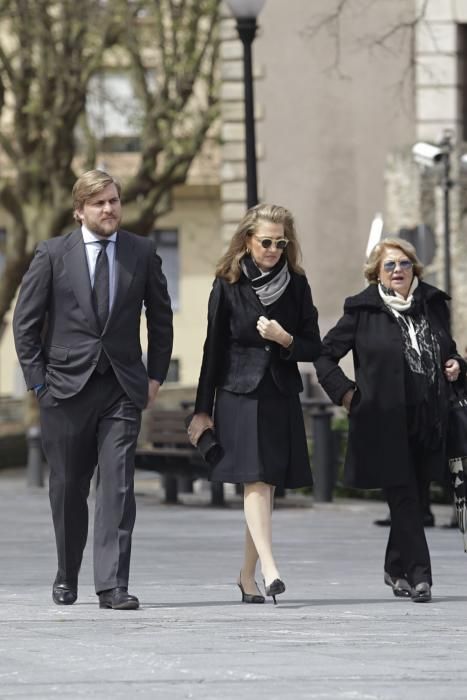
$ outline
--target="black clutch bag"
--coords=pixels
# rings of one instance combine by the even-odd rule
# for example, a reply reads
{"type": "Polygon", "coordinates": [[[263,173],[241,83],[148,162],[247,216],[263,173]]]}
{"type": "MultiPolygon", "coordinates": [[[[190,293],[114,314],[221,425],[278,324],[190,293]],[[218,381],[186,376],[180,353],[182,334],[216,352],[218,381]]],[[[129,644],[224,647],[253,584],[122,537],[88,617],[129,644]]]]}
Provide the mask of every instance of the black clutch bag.
{"type": "MultiPolygon", "coordinates": [[[[213,467],[217,465],[224,455],[224,450],[218,441],[214,430],[208,427],[201,435],[196,446],[197,449],[207,464],[213,467]]],[[[193,416],[191,415],[184,420],[187,428],[190,424],[193,416]]]]}

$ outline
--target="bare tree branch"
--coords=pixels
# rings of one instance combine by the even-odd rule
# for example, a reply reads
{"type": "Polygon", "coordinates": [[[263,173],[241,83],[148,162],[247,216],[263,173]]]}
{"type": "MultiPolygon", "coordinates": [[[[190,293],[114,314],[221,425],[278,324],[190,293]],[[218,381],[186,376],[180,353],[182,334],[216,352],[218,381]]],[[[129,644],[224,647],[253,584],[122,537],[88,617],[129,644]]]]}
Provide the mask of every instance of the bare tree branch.
{"type": "Polygon", "coordinates": [[[387,49],[389,40],[402,33],[404,34],[409,33],[410,38],[414,38],[418,25],[425,19],[428,0],[423,0],[423,3],[418,14],[411,20],[407,21],[402,20],[379,36],[375,37],[371,40],[373,46],[378,46],[387,49]]]}
{"type": "MultiPolygon", "coordinates": [[[[349,77],[342,72],[342,24],[345,13],[355,12],[366,13],[370,7],[377,6],[379,0],[369,0],[364,5],[356,0],[337,0],[334,9],[307,26],[301,33],[306,39],[315,39],[325,30],[332,37],[334,45],[333,59],[330,65],[326,70],[337,73],[342,78],[349,77]]],[[[411,19],[401,19],[383,33],[360,39],[369,50],[378,48],[395,54],[399,53],[391,45],[397,37],[401,36],[414,44],[416,28],[424,21],[429,0],[424,0],[417,14],[411,19]]],[[[407,65],[398,87],[401,88],[412,73],[414,65],[413,56],[407,65]]]]}
{"type": "Polygon", "coordinates": [[[172,187],[186,181],[191,164],[200,151],[208,131],[217,117],[217,90],[216,71],[218,51],[217,30],[220,0],[115,0],[105,3],[91,0],[0,0],[0,156],[10,162],[0,175],[0,204],[9,214],[12,222],[8,232],[5,265],[0,286],[0,323],[15,294],[37,242],[60,233],[71,221],[70,191],[76,177],[73,167],[78,153],[86,168],[93,167],[102,148],[101,137],[88,113],[90,81],[105,75],[109,64],[118,66],[133,82],[135,96],[132,110],[139,133],[141,148],[138,165],[128,183],[124,183],[125,201],[138,203],[135,230],[148,234],[160,214],[170,210],[172,187]]]}

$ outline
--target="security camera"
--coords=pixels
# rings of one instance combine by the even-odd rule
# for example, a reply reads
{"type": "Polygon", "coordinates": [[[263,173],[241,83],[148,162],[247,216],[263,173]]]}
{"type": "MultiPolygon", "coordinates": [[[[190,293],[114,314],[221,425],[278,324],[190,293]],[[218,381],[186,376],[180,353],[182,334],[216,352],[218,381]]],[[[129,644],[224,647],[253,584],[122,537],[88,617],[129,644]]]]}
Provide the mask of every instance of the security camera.
{"type": "Polygon", "coordinates": [[[441,148],[425,142],[417,142],[412,148],[412,152],[415,161],[421,165],[431,167],[440,162],[443,156],[443,152],[441,148]]]}

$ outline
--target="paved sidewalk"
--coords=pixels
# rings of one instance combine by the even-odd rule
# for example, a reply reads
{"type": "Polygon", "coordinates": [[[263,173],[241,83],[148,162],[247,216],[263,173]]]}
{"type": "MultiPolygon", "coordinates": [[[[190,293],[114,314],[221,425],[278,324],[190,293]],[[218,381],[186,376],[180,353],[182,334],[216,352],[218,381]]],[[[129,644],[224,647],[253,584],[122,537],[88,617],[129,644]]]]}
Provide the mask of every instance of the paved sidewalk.
{"type": "MultiPolygon", "coordinates": [[[[394,598],[382,581],[382,561],[387,531],[372,525],[373,519],[387,514],[382,502],[350,501],[307,507],[279,507],[275,515],[276,553],[287,588],[278,605],[242,606],[235,580],[241,560],[242,512],[238,503],[224,509],[212,509],[193,496],[191,506],[163,506],[150,482],[138,481],[138,513],[134,541],[131,589],[143,603],[139,612],[99,610],[92,587],[91,550],[87,551],[81,576],[78,603],[63,609],[52,604],[50,588],[55,571],[55,554],[46,490],[27,490],[22,479],[4,474],[0,478],[0,698],[96,698],[100,699],[141,698],[228,700],[250,699],[411,700],[465,699],[467,695],[467,555],[463,554],[460,533],[438,527],[428,531],[435,581],[433,603],[418,605],[394,598]]],[[[450,520],[450,507],[438,506],[434,511],[440,525],[450,520]]]]}

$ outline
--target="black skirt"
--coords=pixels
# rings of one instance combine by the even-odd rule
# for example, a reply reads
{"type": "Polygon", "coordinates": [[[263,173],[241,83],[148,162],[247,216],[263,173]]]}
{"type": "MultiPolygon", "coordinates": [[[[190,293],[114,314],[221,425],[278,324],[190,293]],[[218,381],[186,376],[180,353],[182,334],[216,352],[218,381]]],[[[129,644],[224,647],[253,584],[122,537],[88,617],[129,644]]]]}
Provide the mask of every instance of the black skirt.
{"type": "Polygon", "coordinates": [[[225,455],[212,471],[211,480],[230,483],[249,483],[259,481],[285,488],[296,488],[313,485],[302,411],[298,395],[285,396],[277,388],[269,371],[256,391],[249,394],[236,394],[223,390],[217,391],[214,421],[218,439],[224,450],[225,455]]]}

